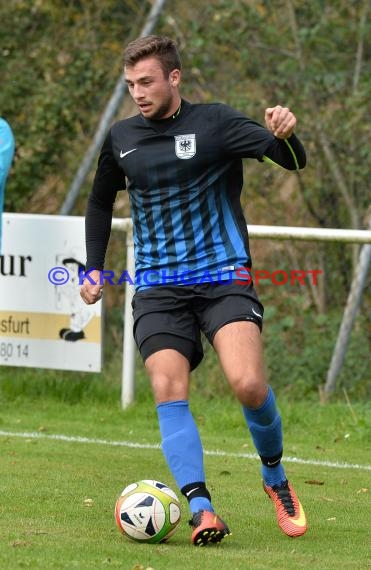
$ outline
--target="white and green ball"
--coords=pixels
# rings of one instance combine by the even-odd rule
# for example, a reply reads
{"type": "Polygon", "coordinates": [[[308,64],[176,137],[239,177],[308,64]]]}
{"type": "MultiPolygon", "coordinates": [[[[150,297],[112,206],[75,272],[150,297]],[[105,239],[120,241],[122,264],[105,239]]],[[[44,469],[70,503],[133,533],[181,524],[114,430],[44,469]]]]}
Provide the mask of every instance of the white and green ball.
{"type": "Polygon", "coordinates": [[[117,524],[121,532],[130,539],[140,542],[157,543],[167,540],[175,531],[181,519],[181,512],[179,499],[173,490],[166,485],[156,480],[142,480],[126,486],[116,501],[115,510],[115,516],[117,524]]]}

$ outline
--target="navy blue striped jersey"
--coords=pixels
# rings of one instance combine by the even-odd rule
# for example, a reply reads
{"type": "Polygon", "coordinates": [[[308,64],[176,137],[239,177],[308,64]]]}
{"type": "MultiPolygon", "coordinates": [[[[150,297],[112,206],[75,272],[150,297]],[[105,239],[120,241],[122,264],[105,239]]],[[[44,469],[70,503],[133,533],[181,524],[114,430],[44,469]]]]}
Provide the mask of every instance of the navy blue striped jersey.
{"type": "Polygon", "coordinates": [[[137,290],[156,284],[182,284],[229,278],[238,267],[251,267],[247,227],[240,203],[243,180],[242,158],[252,158],[262,162],[265,158],[289,169],[302,168],[305,163],[305,151],[295,135],[286,141],[278,139],[264,127],[224,104],[192,104],[183,100],[180,111],[175,117],[156,121],[138,115],[115,123],[110,130],[101,151],[86,216],[87,269],[103,267],[110,229],[113,205],[117,191],[126,188],[129,194],[134,237],[137,290]]]}

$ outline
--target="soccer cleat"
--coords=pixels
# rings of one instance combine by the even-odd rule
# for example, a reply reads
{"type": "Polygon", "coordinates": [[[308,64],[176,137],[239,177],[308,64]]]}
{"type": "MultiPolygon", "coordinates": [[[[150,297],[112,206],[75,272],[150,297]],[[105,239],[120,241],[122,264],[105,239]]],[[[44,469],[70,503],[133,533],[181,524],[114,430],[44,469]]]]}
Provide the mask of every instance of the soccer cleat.
{"type": "Polygon", "coordinates": [[[193,529],[191,538],[192,542],[195,546],[204,546],[211,543],[218,543],[226,536],[230,534],[229,528],[219,516],[212,512],[205,510],[199,510],[198,512],[193,514],[192,519],[188,522],[193,529]]]}
{"type": "Polygon", "coordinates": [[[275,506],[277,519],[279,526],[284,533],[291,537],[297,537],[303,535],[307,530],[307,523],[305,514],[303,508],[290,483],[286,480],[285,482],[279,485],[269,486],[263,482],[263,487],[265,491],[272,500],[275,506]]]}

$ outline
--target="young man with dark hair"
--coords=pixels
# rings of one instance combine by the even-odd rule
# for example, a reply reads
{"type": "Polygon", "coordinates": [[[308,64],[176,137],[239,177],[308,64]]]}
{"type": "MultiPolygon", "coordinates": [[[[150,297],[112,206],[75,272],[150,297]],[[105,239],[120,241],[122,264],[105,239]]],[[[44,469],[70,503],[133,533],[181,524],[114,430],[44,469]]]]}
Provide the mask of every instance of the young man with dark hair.
{"type": "Polygon", "coordinates": [[[126,48],[124,59],[124,75],[130,94],[140,110],[138,115],[118,122],[112,126],[103,145],[86,213],[87,268],[91,280],[85,280],[80,293],[86,303],[95,303],[103,294],[98,275],[103,268],[110,233],[113,207],[117,191],[128,188],[134,232],[136,271],[136,292],[133,300],[134,336],[150,379],[156,403],[164,456],[179,488],[188,501],[191,513],[192,542],[196,545],[218,542],[229,533],[228,526],[214,511],[204,472],[202,442],[188,403],[190,373],[202,360],[201,330],[217,353],[223,371],[233,392],[241,405],[245,420],[262,463],[263,488],[274,502],[279,526],[284,533],[291,537],[303,535],[308,530],[304,511],[285,473],[281,460],[283,450],[281,418],[276,406],[274,392],[265,379],[261,336],[263,309],[247,271],[245,284],[241,284],[241,268],[251,268],[248,235],[240,201],[243,182],[242,159],[249,158],[277,164],[288,170],[304,168],[306,160],[304,148],[294,133],[296,118],[288,108],[277,105],[265,110],[266,128],[225,104],[191,104],[180,96],[181,65],[177,47],[171,39],[159,36],[149,36],[132,41],[126,48]],[[148,277],[149,273],[157,278],[152,284],[148,277]]]}

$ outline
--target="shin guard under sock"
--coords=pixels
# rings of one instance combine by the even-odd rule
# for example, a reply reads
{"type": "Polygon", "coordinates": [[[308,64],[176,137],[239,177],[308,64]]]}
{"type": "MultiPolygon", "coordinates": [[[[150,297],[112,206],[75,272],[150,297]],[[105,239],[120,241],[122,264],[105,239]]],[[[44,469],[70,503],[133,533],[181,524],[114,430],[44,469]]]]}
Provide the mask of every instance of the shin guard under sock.
{"type": "Polygon", "coordinates": [[[283,447],[282,428],[281,418],[276,406],[273,390],[269,386],[267,398],[259,408],[253,409],[243,406],[243,412],[255,446],[262,462],[262,474],[264,482],[270,486],[279,484],[286,480],[285,473],[281,461],[283,447]]]}

